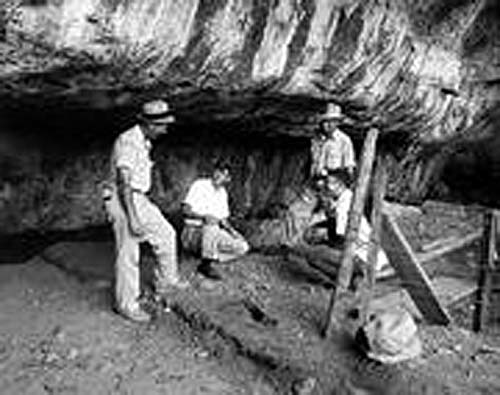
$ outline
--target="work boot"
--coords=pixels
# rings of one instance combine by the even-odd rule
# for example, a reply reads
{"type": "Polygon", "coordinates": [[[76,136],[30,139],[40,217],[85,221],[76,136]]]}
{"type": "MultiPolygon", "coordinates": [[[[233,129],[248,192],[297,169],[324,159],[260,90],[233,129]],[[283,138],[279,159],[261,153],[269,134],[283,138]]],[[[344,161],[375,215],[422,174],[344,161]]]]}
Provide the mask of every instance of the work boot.
{"type": "Polygon", "coordinates": [[[222,279],[222,278],[219,272],[212,266],[213,260],[207,259],[203,259],[200,265],[198,266],[197,271],[205,277],[211,280],[217,281],[222,279]]]}

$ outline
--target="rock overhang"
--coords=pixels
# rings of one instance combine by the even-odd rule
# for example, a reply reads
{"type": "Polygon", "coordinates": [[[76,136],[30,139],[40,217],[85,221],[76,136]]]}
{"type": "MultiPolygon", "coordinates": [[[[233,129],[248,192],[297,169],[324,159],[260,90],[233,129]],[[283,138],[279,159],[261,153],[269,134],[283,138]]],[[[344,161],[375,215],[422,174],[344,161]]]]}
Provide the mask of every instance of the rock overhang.
{"type": "Polygon", "coordinates": [[[41,110],[51,108],[132,111],[146,98],[155,95],[169,98],[178,109],[181,122],[233,122],[260,131],[271,130],[292,135],[310,134],[313,129],[311,116],[323,109],[325,101],[333,100],[341,103],[350,117],[353,133],[362,133],[368,126],[378,126],[385,132],[405,132],[425,142],[445,141],[465,131],[491,106],[498,93],[496,86],[477,82],[482,79],[490,80],[498,66],[484,60],[499,50],[493,27],[498,8],[494,1],[467,1],[416,3],[311,0],[300,2],[290,0],[255,2],[232,0],[212,2],[136,1],[66,0],[62,2],[17,2],[15,17],[8,20],[3,46],[5,67],[0,82],[2,101],[12,107],[30,105],[41,110]],[[491,28],[489,32],[480,31],[478,41],[472,38],[481,26],[491,28]],[[477,70],[478,58],[488,65],[484,70],[477,70]]]}

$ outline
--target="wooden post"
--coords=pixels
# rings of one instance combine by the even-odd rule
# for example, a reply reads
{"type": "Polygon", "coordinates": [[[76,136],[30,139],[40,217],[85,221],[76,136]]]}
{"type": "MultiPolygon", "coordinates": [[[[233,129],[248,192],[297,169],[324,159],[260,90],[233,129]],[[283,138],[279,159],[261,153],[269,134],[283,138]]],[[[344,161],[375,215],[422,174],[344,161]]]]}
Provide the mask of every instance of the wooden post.
{"type": "Polygon", "coordinates": [[[352,275],[353,256],[355,251],[355,244],[357,240],[359,227],[363,213],[369,183],[372,171],[376,150],[376,144],[379,133],[379,129],[373,128],[369,130],[364,142],[363,147],[359,172],[350,209],[343,255],[335,289],[331,295],[327,312],[323,326],[321,335],[324,337],[328,335],[330,325],[334,318],[344,318],[345,314],[346,304],[349,298],[348,288],[352,275]]]}
{"type": "Polygon", "coordinates": [[[492,273],[494,268],[496,228],[497,216],[491,210],[487,210],[484,215],[484,221],[483,236],[482,240],[478,280],[473,321],[473,330],[477,332],[481,330],[487,324],[488,316],[488,310],[492,284],[492,273]]]}
{"type": "Polygon", "coordinates": [[[372,229],[366,271],[366,279],[361,290],[361,311],[362,323],[365,322],[369,304],[373,294],[373,290],[375,283],[375,269],[381,242],[382,214],[382,209],[385,196],[388,175],[387,168],[388,158],[387,154],[379,152],[377,156],[377,162],[373,182],[373,204],[371,216],[371,223],[372,229]]]}

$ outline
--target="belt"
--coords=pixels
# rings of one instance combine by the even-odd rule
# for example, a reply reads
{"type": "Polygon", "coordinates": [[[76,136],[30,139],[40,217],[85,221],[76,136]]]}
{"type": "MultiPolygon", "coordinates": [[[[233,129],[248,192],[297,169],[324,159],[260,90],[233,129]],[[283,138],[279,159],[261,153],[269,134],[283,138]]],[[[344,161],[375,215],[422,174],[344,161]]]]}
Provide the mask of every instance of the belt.
{"type": "Polygon", "coordinates": [[[193,219],[185,219],[184,224],[188,227],[194,227],[198,228],[203,226],[203,222],[201,220],[193,219]]]}

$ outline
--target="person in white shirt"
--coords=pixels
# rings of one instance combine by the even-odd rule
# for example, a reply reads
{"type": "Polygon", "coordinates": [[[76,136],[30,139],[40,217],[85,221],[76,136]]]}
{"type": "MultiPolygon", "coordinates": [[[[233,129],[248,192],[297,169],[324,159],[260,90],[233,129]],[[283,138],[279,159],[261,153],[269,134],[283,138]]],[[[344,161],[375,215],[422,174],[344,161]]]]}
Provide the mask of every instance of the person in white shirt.
{"type": "Polygon", "coordinates": [[[325,176],[329,170],[333,170],[341,168],[347,170],[351,178],[354,176],[356,166],[355,155],[352,142],[349,136],[339,129],[339,124],[343,117],[340,106],[334,103],[328,103],[326,112],[319,117],[320,127],[318,135],[311,140],[311,177],[321,176],[325,176]]]}
{"type": "MultiPolygon", "coordinates": [[[[334,170],[329,170],[327,175],[320,184],[320,188],[323,189],[322,194],[321,210],[317,215],[312,218],[308,231],[304,234],[304,241],[311,243],[316,243],[324,241],[333,246],[343,246],[352,199],[354,194],[348,186],[350,177],[346,169],[338,169],[334,170]]],[[[371,241],[371,227],[365,216],[362,216],[358,232],[355,248],[355,256],[364,262],[367,262],[371,241]]],[[[389,260],[384,250],[380,248],[377,253],[377,258],[375,266],[376,277],[380,278],[392,275],[393,271],[390,265],[389,260]]]]}
{"type": "Polygon", "coordinates": [[[127,318],[141,322],[147,321],[152,317],[142,309],[139,302],[140,290],[140,272],[139,268],[140,254],[139,243],[146,241],[152,246],[157,259],[155,270],[155,291],[160,295],[170,286],[185,288],[188,284],[179,278],[176,241],[176,231],[146,195],[151,187],[151,170],[153,163],[150,158],[151,143],[159,136],[167,133],[168,125],[175,121],[167,103],[161,100],[154,100],[143,105],[138,124],[121,134],[114,143],[111,160],[111,182],[103,191],[106,212],[113,226],[116,248],[115,275],[115,297],[116,309],[127,318]]]}
{"type": "Polygon", "coordinates": [[[183,202],[183,212],[185,219],[185,225],[181,237],[183,248],[187,251],[201,256],[202,261],[198,268],[199,273],[212,280],[220,280],[220,275],[212,265],[213,262],[222,262],[230,260],[245,254],[249,250],[249,246],[244,238],[230,223],[228,219],[230,215],[227,192],[225,186],[230,180],[230,170],[227,162],[219,161],[215,164],[211,178],[198,178],[191,186],[183,202]]]}

